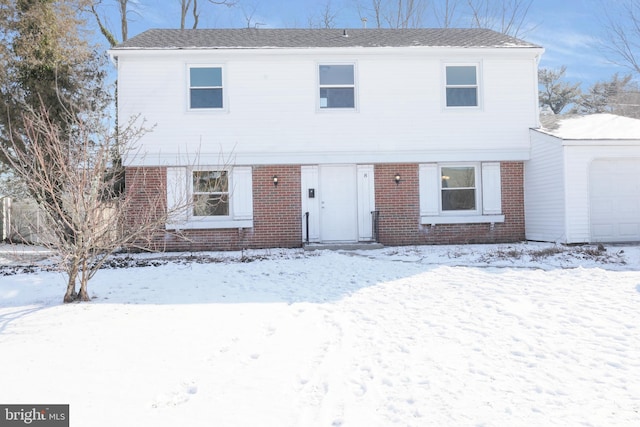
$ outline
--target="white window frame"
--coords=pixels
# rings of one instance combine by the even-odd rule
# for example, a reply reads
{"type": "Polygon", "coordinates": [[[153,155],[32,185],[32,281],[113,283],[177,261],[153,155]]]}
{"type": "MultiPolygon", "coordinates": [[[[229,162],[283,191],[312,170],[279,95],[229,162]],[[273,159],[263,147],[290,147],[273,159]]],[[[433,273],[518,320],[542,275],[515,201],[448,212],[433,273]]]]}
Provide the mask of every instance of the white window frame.
{"type": "Polygon", "coordinates": [[[226,72],[224,64],[188,64],[186,71],[186,81],[187,79],[186,89],[187,111],[194,112],[224,112],[228,111],[227,91],[225,77],[226,79],[226,72]],[[195,108],[191,106],[191,89],[221,89],[222,93],[222,107],[217,107],[195,108]],[[202,86],[192,87],[191,82],[191,72],[190,70],[196,68],[219,68],[221,72],[221,86],[202,86]]]}
{"type": "Polygon", "coordinates": [[[505,217],[502,213],[501,205],[502,193],[499,162],[456,162],[444,163],[419,164],[419,191],[421,224],[432,225],[440,224],[501,223],[505,221],[505,217]],[[442,211],[442,168],[453,167],[468,167],[472,165],[475,169],[476,210],[448,211],[442,211]]]}
{"type": "Polygon", "coordinates": [[[357,72],[357,64],[354,62],[329,62],[325,61],[316,63],[316,83],[317,81],[316,90],[316,110],[320,112],[353,111],[358,111],[358,95],[357,72]],[[332,84],[322,85],[320,82],[320,66],[333,66],[338,64],[339,66],[348,65],[353,67],[353,84],[342,85],[336,84],[332,84]],[[353,88],[353,93],[354,99],[353,98],[354,107],[322,107],[320,93],[322,88],[353,88]]]}
{"type": "Polygon", "coordinates": [[[232,181],[232,174],[230,170],[226,168],[213,168],[199,167],[190,169],[189,192],[193,205],[190,210],[189,217],[194,220],[211,221],[220,221],[229,220],[232,215],[232,202],[231,197],[232,181]],[[227,215],[196,215],[194,211],[195,207],[195,197],[198,195],[219,195],[226,196],[227,206],[227,215]],[[226,174],[226,191],[212,192],[198,192],[194,187],[194,174],[198,172],[218,172],[226,174]]]}
{"type": "Polygon", "coordinates": [[[481,62],[445,62],[442,67],[443,91],[443,106],[445,110],[480,110],[482,107],[482,81],[481,62]],[[449,85],[447,81],[447,67],[475,67],[476,83],[475,85],[449,85]],[[476,105],[449,106],[447,98],[447,89],[451,88],[476,88],[476,105]]]}
{"type": "Polygon", "coordinates": [[[478,215],[482,210],[481,205],[482,197],[481,190],[480,163],[454,163],[448,164],[444,163],[438,165],[438,174],[439,178],[438,182],[439,196],[438,200],[439,206],[439,213],[444,216],[448,215],[453,216],[469,216],[478,215]],[[472,187],[457,187],[454,189],[450,189],[442,186],[443,168],[473,168],[474,176],[474,183],[475,209],[471,210],[444,210],[443,205],[443,192],[448,191],[452,191],[468,189],[472,187]]]}
{"type": "Polygon", "coordinates": [[[234,228],[253,228],[253,205],[252,168],[248,166],[221,167],[213,166],[200,166],[196,167],[167,167],[167,209],[178,208],[170,217],[165,225],[166,229],[178,230],[183,229],[211,229],[234,228]],[[227,171],[228,183],[229,216],[195,216],[193,210],[193,174],[197,171],[227,171]]]}

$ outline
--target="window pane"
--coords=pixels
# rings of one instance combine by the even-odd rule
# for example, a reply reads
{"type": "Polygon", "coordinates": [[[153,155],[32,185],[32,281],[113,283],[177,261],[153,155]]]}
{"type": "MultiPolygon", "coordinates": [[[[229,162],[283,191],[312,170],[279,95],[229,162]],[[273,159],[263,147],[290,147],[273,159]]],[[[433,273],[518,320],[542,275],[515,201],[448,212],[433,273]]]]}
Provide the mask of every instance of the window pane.
{"type": "Polygon", "coordinates": [[[218,68],[190,68],[190,87],[203,87],[222,86],[222,72],[221,68],[217,67],[218,68]]]}
{"type": "Polygon", "coordinates": [[[228,186],[227,171],[195,171],[193,174],[193,184],[194,192],[228,192],[228,186]]]}
{"type": "Polygon", "coordinates": [[[229,216],[229,206],[227,194],[219,195],[198,194],[194,196],[194,216],[229,216]]]}
{"type": "Polygon", "coordinates": [[[190,108],[194,109],[197,108],[223,108],[223,102],[222,89],[191,89],[190,92],[191,101],[190,102],[190,108]]]}
{"type": "Polygon", "coordinates": [[[320,88],[320,108],[354,108],[355,105],[354,100],[354,88],[320,88]]]}
{"type": "Polygon", "coordinates": [[[475,190],[473,189],[454,190],[448,189],[442,189],[442,211],[472,210],[476,210],[475,199],[475,190]]]}
{"type": "Polygon", "coordinates": [[[446,88],[447,105],[448,107],[463,106],[477,106],[477,88],[446,88]]]}
{"type": "Polygon", "coordinates": [[[446,66],[446,85],[476,85],[476,66],[446,66]]]}
{"type": "Polygon", "coordinates": [[[475,188],[475,167],[441,167],[442,188],[475,188]]]}
{"type": "Polygon", "coordinates": [[[354,69],[353,65],[320,65],[320,75],[319,79],[321,85],[354,85],[354,69]]]}

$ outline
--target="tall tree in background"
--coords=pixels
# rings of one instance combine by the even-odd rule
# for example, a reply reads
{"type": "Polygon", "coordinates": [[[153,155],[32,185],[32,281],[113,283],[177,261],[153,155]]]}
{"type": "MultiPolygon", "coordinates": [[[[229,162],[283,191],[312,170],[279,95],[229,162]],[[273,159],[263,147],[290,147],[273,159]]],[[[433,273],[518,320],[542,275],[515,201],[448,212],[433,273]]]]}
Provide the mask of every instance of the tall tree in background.
{"type": "MultiPolygon", "coordinates": [[[[110,28],[105,18],[105,14],[101,11],[105,6],[104,0],[87,0],[87,8],[94,18],[101,32],[111,47],[115,46],[121,42],[128,40],[129,34],[129,23],[130,15],[136,12],[131,10],[130,5],[130,0],[110,0],[118,8],[119,27],[121,37],[119,41],[110,28]]],[[[194,29],[198,28],[202,11],[201,8],[202,4],[195,0],[178,0],[180,11],[180,29],[186,29],[188,19],[190,15],[192,20],[191,28],[194,29]]],[[[204,2],[214,5],[223,5],[229,7],[236,6],[237,0],[207,0],[204,2]]],[[[134,2],[134,6],[139,4],[134,2]]]]}
{"type": "Polygon", "coordinates": [[[376,28],[417,28],[422,26],[425,21],[428,2],[427,0],[372,0],[368,1],[361,1],[356,4],[360,18],[364,20],[375,22],[376,28]]]}
{"type": "Polygon", "coordinates": [[[610,113],[635,118],[640,118],[640,88],[637,83],[632,80],[632,76],[628,75],[620,77],[617,73],[612,76],[610,80],[597,82],[590,87],[587,92],[582,94],[572,112],[580,114],[610,113]]]}
{"type": "MultiPolygon", "coordinates": [[[[201,11],[199,7],[198,0],[179,0],[181,10],[181,14],[180,29],[185,29],[186,22],[188,14],[190,13],[192,17],[193,22],[191,28],[196,29],[198,28],[201,11]]],[[[206,0],[213,5],[224,5],[228,7],[236,6],[237,1],[233,0],[206,0]]]]}
{"type": "Polygon", "coordinates": [[[499,32],[516,37],[522,36],[526,31],[527,17],[533,0],[467,0],[467,4],[470,10],[472,18],[472,27],[492,29],[499,32]]]}
{"type": "Polygon", "coordinates": [[[433,15],[436,20],[438,27],[445,28],[455,27],[455,22],[456,12],[458,8],[459,4],[461,0],[441,0],[433,3],[433,15]]]}
{"type": "Polygon", "coordinates": [[[552,110],[554,114],[561,114],[565,108],[579,100],[580,96],[580,83],[571,84],[563,80],[566,70],[566,66],[563,66],[557,70],[545,68],[540,68],[538,72],[538,77],[540,89],[539,94],[539,101],[541,106],[547,106],[552,110]]]}
{"type": "Polygon", "coordinates": [[[320,10],[316,14],[309,16],[308,21],[310,28],[321,28],[330,29],[336,27],[336,21],[339,11],[335,10],[332,5],[331,0],[327,0],[325,3],[320,6],[320,10]]]}
{"type": "MultiPolygon", "coordinates": [[[[102,0],[90,0],[86,6],[94,17],[100,31],[111,47],[115,47],[119,42],[117,38],[109,28],[107,24],[97,9],[102,5],[102,0]]],[[[113,0],[117,3],[119,14],[119,18],[121,30],[122,42],[126,41],[128,38],[128,0],[113,0]]]]}
{"type": "Polygon", "coordinates": [[[602,48],[612,62],[625,67],[632,71],[636,75],[640,76],[640,2],[637,0],[621,0],[617,2],[603,2],[602,6],[605,18],[605,36],[602,43],[602,48]]]}

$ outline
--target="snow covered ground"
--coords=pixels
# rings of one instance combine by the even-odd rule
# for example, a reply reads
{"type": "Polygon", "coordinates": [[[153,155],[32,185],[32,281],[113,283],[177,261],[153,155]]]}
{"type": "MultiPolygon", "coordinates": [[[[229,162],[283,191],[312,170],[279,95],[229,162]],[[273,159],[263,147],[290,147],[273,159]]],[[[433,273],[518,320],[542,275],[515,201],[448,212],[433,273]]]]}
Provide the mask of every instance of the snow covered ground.
{"type": "MultiPolygon", "coordinates": [[[[286,250],[256,251],[244,254],[236,253],[206,253],[187,259],[147,254],[122,258],[119,263],[149,265],[102,270],[90,284],[91,303],[61,305],[65,278],[58,273],[29,267],[26,272],[0,277],[0,403],[71,404],[71,426],[490,426],[640,426],[640,246],[609,246],[604,253],[593,247],[557,248],[550,244],[527,244],[385,248],[377,251],[345,252],[286,250]]],[[[16,273],[15,264],[26,264],[24,252],[7,247],[0,252],[5,274],[16,273]]],[[[29,263],[46,263],[46,253],[29,257],[29,263]]]]}

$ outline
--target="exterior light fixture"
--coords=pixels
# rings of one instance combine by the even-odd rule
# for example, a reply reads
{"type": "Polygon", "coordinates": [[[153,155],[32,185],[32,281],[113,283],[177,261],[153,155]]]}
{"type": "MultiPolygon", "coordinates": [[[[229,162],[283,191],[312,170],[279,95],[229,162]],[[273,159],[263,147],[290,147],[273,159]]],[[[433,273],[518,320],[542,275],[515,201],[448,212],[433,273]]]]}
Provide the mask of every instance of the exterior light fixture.
{"type": "Polygon", "coordinates": [[[399,173],[397,173],[394,178],[395,183],[398,185],[400,183],[401,177],[399,173]]]}
{"type": "Polygon", "coordinates": [[[278,177],[279,176],[275,175],[273,177],[273,185],[276,186],[278,185],[278,177]]]}

